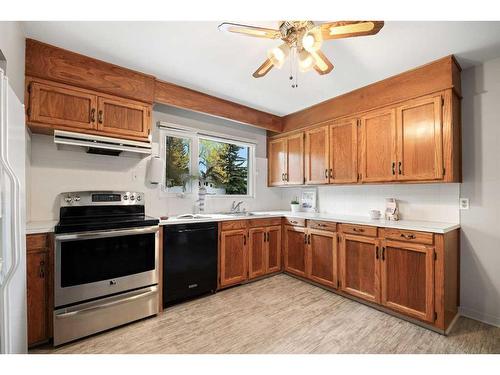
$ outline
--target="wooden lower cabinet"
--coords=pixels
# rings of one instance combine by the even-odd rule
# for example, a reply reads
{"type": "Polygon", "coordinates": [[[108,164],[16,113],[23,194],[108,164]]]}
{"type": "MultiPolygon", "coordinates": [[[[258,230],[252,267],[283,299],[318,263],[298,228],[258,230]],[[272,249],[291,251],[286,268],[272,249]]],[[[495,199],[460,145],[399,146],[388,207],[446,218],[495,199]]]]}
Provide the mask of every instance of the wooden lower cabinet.
{"type": "Polygon", "coordinates": [[[28,346],[32,346],[36,344],[48,341],[52,334],[51,314],[52,306],[52,274],[51,270],[52,260],[52,248],[50,242],[51,236],[47,234],[35,234],[27,236],[27,258],[26,262],[27,272],[27,304],[28,346]]]}
{"type": "Polygon", "coordinates": [[[247,245],[247,229],[238,229],[234,230],[222,231],[220,239],[220,286],[222,287],[244,282],[247,278],[248,268],[247,245]]]}
{"type": "Polygon", "coordinates": [[[277,272],[281,270],[281,260],[282,238],[282,229],[281,225],[275,225],[267,228],[267,237],[266,258],[267,262],[266,267],[266,273],[272,273],[277,272]]]}
{"type": "Polygon", "coordinates": [[[286,226],[284,228],[284,266],[286,271],[303,277],[306,277],[306,262],[307,228],[286,226]]]}
{"type": "Polygon", "coordinates": [[[378,239],[348,234],[342,234],[341,239],[340,262],[340,275],[341,273],[340,287],[341,291],[366,300],[371,302],[380,303],[380,283],[379,274],[380,272],[378,239]]]}
{"type": "Polygon", "coordinates": [[[434,247],[410,243],[391,241],[386,240],[382,242],[380,259],[381,263],[381,303],[385,306],[410,316],[426,321],[434,322],[434,247]]]}
{"type": "Polygon", "coordinates": [[[336,233],[327,231],[309,229],[308,232],[307,267],[307,271],[306,276],[311,280],[332,288],[337,288],[337,248],[336,233]]]}
{"type": "Polygon", "coordinates": [[[266,273],[266,257],[267,233],[266,228],[251,228],[248,235],[249,241],[249,278],[253,278],[261,276],[266,273]]]}

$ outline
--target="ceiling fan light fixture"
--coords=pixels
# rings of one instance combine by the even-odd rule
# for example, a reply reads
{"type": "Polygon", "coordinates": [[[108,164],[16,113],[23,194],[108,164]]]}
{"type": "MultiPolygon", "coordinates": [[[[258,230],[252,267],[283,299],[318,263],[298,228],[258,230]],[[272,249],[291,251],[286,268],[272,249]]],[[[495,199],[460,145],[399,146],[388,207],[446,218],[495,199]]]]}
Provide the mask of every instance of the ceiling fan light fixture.
{"type": "Polygon", "coordinates": [[[273,64],[276,68],[281,68],[289,54],[290,49],[288,45],[288,44],[285,43],[277,47],[269,50],[267,54],[268,58],[273,64]]]}
{"type": "Polygon", "coordinates": [[[320,49],[322,45],[323,39],[322,41],[321,30],[318,28],[313,28],[313,29],[306,31],[303,35],[301,41],[302,46],[306,51],[310,52],[314,52],[320,49]]]}
{"type": "Polygon", "coordinates": [[[375,25],[373,22],[369,21],[367,22],[363,22],[352,24],[345,25],[341,26],[334,26],[330,27],[329,32],[330,35],[339,35],[351,33],[357,33],[368,32],[374,29],[375,25]]]}
{"type": "Polygon", "coordinates": [[[314,67],[315,63],[315,61],[312,55],[308,51],[304,50],[302,50],[299,54],[298,58],[299,62],[299,69],[301,72],[305,72],[310,70],[314,67]]]}

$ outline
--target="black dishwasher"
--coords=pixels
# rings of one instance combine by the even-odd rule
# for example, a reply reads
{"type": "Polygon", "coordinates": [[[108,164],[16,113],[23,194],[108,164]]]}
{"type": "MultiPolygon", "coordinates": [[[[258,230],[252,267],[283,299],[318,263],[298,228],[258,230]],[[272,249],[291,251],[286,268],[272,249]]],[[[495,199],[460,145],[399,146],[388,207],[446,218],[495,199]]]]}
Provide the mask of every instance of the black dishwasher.
{"type": "Polygon", "coordinates": [[[163,246],[163,303],[164,307],[201,295],[215,292],[217,285],[217,265],[218,253],[217,238],[218,234],[217,223],[211,222],[209,223],[201,223],[170,225],[164,227],[163,246]]]}

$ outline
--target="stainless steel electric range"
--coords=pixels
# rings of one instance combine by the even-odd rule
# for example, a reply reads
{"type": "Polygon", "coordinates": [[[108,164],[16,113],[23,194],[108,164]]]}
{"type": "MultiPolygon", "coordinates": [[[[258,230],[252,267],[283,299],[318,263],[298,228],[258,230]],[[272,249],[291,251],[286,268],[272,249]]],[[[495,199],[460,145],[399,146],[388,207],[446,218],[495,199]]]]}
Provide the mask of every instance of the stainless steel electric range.
{"type": "Polygon", "coordinates": [[[159,255],[159,220],[145,216],[144,194],[137,192],[101,191],[62,193],[60,199],[60,221],[55,228],[54,295],[54,345],[58,345],[142,318],[157,314],[159,310],[158,283],[159,255]]]}

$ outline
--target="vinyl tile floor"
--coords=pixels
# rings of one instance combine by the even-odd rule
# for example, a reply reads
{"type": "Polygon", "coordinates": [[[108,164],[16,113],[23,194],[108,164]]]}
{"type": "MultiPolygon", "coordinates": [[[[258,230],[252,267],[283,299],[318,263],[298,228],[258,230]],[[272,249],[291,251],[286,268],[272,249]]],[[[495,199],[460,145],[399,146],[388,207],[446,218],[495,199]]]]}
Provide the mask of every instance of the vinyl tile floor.
{"type": "Polygon", "coordinates": [[[29,353],[70,353],[74,354],[111,353],[289,353],[500,353],[500,329],[468,318],[460,317],[450,334],[444,336],[283,274],[275,276],[241,286],[228,289],[215,294],[171,307],[155,317],[143,320],[55,348],[48,345],[32,349],[29,353]]]}

